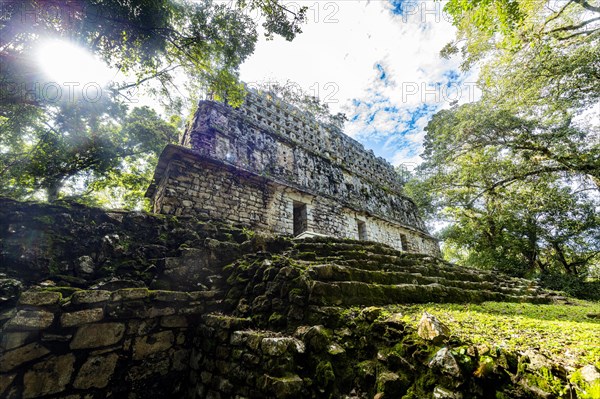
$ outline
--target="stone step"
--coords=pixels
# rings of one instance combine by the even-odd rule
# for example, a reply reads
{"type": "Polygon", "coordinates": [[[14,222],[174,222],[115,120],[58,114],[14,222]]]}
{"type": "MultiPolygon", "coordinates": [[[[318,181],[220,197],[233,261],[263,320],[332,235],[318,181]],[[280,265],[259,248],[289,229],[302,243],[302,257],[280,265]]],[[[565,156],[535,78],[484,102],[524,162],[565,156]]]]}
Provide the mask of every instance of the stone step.
{"type": "MultiPolygon", "coordinates": [[[[376,276],[382,272],[393,273],[401,273],[397,276],[405,275],[408,280],[400,281],[394,281],[394,283],[411,283],[416,279],[418,283],[432,283],[436,282],[441,283],[455,281],[448,285],[470,289],[495,289],[513,294],[529,294],[543,291],[539,286],[527,280],[518,279],[514,279],[498,274],[481,274],[476,270],[454,267],[447,268],[447,267],[440,268],[421,266],[415,266],[411,267],[394,265],[395,264],[378,265],[378,267],[369,267],[365,268],[363,263],[357,265],[362,267],[355,268],[356,263],[339,260],[332,263],[340,267],[345,267],[350,269],[355,274],[360,270],[366,271],[368,276],[360,280],[363,281],[369,281],[370,276],[376,276]],[[421,275],[422,279],[418,278],[421,275]]],[[[307,262],[307,268],[314,266],[316,262],[307,262]]],[[[388,277],[381,277],[385,279],[388,277]]]]}
{"type": "MultiPolygon", "coordinates": [[[[367,268],[374,267],[374,270],[380,269],[382,263],[406,266],[411,265],[440,268],[445,268],[455,271],[460,270],[472,274],[480,276],[490,275],[495,276],[497,273],[487,270],[465,268],[451,264],[441,259],[424,254],[410,253],[395,250],[382,244],[357,241],[340,240],[339,242],[321,242],[319,241],[302,243],[302,249],[308,251],[312,251],[317,260],[322,260],[329,261],[339,259],[345,260],[350,263],[365,263],[367,268]]],[[[514,278],[508,277],[509,279],[522,280],[514,278]]]]}
{"type": "Polygon", "coordinates": [[[389,262],[382,263],[373,261],[367,262],[340,257],[330,258],[308,261],[319,264],[328,263],[334,263],[341,266],[345,266],[357,269],[372,271],[394,271],[410,273],[419,273],[426,276],[435,277],[440,277],[448,279],[458,279],[466,281],[481,282],[487,281],[497,283],[497,280],[493,274],[485,273],[480,273],[479,271],[465,268],[441,266],[440,267],[421,264],[414,261],[401,261],[393,263],[389,262]]]}
{"type": "Polygon", "coordinates": [[[431,301],[443,301],[437,295],[442,295],[459,299],[451,301],[465,301],[471,297],[481,297],[487,300],[527,300],[549,302],[541,298],[544,291],[536,284],[527,280],[510,277],[494,271],[467,268],[454,265],[429,255],[402,252],[377,243],[337,240],[326,242],[318,239],[298,242],[294,245],[292,256],[296,258],[300,264],[304,264],[312,278],[322,283],[328,283],[342,287],[356,287],[353,283],[371,285],[374,292],[381,291],[381,286],[389,287],[392,296],[402,299],[406,293],[397,293],[399,286],[410,292],[412,286],[423,287],[413,289],[423,293],[414,294],[421,298],[420,302],[427,302],[428,293],[432,291],[437,293],[431,297],[431,301]]]}
{"type": "MultiPolygon", "coordinates": [[[[465,268],[460,266],[430,265],[419,263],[415,261],[411,261],[403,260],[392,263],[366,262],[341,257],[337,260],[331,259],[326,261],[358,269],[377,271],[396,271],[412,273],[419,273],[425,276],[434,277],[439,277],[451,280],[458,280],[476,282],[488,282],[497,285],[504,285],[511,288],[537,286],[528,280],[514,278],[490,271],[465,268]]],[[[313,262],[326,263],[318,259],[313,262]]]]}
{"type": "Polygon", "coordinates": [[[431,284],[440,284],[444,286],[464,289],[477,290],[485,290],[496,291],[512,295],[524,295],[532,292],[522,287],[514,287],[503,284],[495,284],[491,282],[478,282],[466,281],[455,279],[447,279],[442,277],[426,276],[419,273],[414,273],[399,271],[370,271],[331,264],[311,265],[307,270],[309,274],[313,279],[326,282],[331,281],[357,281],[361,282],[391,285],[406,284],[424,285],[431,284]]]}
{"type": "Polygon", "coordinates": [[[442,286],[441,284],[416,285],[410,284],[386,285],[353,281],[333,282],[311,281],[309,302],[311,305],[326,306],[379,306],[391,304],[412,303],[426,303],[430,302],[445,303],[478,303],[486,301],[498,301],[547,303],[551,300],[542,296],[511,295],[487,290],[473,290],[442,286]]]}
{"type": "Polygon", "coordinates": [[[336,253],[337,251],[358,250],[367,251],[385,254],[396,254],[403,253],[383,244],[374,242],[367,241],[339,240],[328,238],[327,241],[317,241],[313,239],[307,239],[295,242],[294,248],[300,252],[317,252],[323,255],[336,253]]]}

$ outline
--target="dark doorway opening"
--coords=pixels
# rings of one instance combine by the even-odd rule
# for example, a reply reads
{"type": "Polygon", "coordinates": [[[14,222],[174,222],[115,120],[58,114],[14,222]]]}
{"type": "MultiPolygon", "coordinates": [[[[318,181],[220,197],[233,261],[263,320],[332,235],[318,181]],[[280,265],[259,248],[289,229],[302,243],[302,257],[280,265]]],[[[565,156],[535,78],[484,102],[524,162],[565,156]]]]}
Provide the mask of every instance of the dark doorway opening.
{"type": "Polygon", "coordinates": [[[358,234],[359,240],[367,240],[367,232],[366,223],[363,221],[357,219],[358,234]]]}
{"type": "Polygon", "coordinates": [[[294,201],[293,204],[293,231],[294,237],[306,231],[308,227],[307,218],[307,205],[303,203],[294,201]]]}
{"type": "Polygon", "coordinates": [[[407,251],[409,250],[409,246],[407,238],[405,234],[400,234],[401,246],[403,251],[407,251]]]}

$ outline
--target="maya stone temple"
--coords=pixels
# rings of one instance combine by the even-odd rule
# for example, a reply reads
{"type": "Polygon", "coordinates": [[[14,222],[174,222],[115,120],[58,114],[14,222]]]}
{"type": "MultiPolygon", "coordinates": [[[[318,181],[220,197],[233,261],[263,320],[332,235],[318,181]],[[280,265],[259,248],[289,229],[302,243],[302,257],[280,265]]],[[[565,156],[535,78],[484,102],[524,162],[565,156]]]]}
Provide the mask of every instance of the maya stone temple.
{"type": "Polygon", "coordinates": [[[322,123],[299,109],[267,95],[250,92],[239,110],[213,101],[201,101],[192,123],[184,134],[182,146],[170,145],[162,153],[151,185],[145,195],[152,199],[154,212],[177,215],[199,215],[247,226],[255,230],[280,235],[304,236],[319,235],[380,242],[403,251],[439,255],[438,243],[427,231],[412,200],[402,194],[400,178],[392,166],[332,125],[322,123]]]}

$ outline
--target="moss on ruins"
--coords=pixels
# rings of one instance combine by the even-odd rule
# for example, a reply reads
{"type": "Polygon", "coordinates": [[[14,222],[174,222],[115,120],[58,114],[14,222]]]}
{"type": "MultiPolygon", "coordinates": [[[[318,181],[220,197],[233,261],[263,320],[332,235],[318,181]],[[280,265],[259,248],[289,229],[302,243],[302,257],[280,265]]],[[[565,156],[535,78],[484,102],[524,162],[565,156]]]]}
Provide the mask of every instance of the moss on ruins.
{"type": "Polygon", "coordinates": [[[440,398],[598,398],[600,389],[600,331],[600,304],[567,298],[559,293],[545,291],[532,282],[495,273],[457,267],[430,256],[403,253],[378,243],[320,238],[301,240],[261,235],[216,221],[182,217],[174,218],[140,213],[110,212],[82,207],[72,209],[4,201],[1,208],[3,261],[0,279],[0,315],[2,363],[0,394],[4,397],[41,396],[105,397],[132,393],[148,398],[175,395],[188,398],[221,397],[436,399],[440,398]],[[439,320],[448,330],[433,338],[420,334],[418,326],[426,313],[439,320]]]}

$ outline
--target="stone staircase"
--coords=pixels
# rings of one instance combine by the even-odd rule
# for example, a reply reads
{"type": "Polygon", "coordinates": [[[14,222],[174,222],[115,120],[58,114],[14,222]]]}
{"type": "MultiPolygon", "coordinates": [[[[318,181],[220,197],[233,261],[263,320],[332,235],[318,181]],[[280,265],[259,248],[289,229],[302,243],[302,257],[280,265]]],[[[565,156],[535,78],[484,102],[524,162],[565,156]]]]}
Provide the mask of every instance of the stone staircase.
{"type": "Polygon", "coordinates": [[[470,302],[497,301],[547,303],[563,298],[554,293],[543,290],[532,281],[510,277],[494,271],[479,270],[460,267],[427,255],[400,252],[378,243],[316,238],[297,240],[289,254],[299,266],[305,269],[310,285],[309,304],[320,306],[367,306],[406,303],[446,302],[465,303],[470,302]]]}

